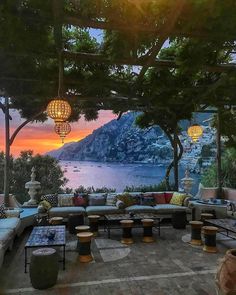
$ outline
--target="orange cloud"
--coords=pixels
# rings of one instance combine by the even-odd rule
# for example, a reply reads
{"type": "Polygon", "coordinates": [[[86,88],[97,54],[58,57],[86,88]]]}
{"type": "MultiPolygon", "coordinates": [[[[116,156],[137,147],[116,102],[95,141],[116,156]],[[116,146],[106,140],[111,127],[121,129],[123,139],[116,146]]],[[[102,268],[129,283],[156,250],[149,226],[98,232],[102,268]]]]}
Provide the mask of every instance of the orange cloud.
{"type": "MultiPolygon", "coordinates": [[[[53,128],[54,124],[50,119],[46,123],[33,123],[25,126],[16,137],[11,147],[11,153],[15,156],[19,155],[20,151],[29,149],[33,150],[35,154],[38,153],[43,154],[51,150],[56,149],[62,146],[61,140],[59,136],[54,132],[53,128]]],[[[99,119],[95,121],[87,122],[82,118],[77,122],[71,124],[72,130],[70,134],[65,138],[64,143],[75,142],[80,140],[84,138],[98,128],[116,117],[112,112],[108,111],[101,111],[99,114],[99,119]]],[[[4,139],[4,123],[3,116],[1,113],[0,118],[0,150],[4,150],[5,143],[4,139]]],[[[14,112],[13,121],[11,122],[11,126],[10,133],[12,134],[17,126],[21,124],[23,121],[16,112],[14,112]]]]}

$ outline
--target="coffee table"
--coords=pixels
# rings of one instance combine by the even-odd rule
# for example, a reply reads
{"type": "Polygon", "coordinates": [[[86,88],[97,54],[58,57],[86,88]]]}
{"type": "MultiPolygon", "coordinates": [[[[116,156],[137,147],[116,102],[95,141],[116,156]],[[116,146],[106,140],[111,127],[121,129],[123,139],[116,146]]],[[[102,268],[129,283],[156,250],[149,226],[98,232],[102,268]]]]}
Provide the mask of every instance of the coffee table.
{"type": "Polygon", "coordinates": [[[160,225],[162,218],[161,216],[153,214],[154,213],[136,213],[132,216],[129,214],[107,214],[103,217],[105,217],[105,222],[104,226],[106,231],[107,229],[108,238],[110,238],[110,233],[111,229],[121,229],[120,222],[122,220],[132,220],[134,221],[134,225],[133,228],[142,228],[143,226],[141,222],[142,219],[153,219],[154,221],[154,226],[157,227],[159,236],[160,236],[160,225]]]}
{"type": "Polygon", "coordinates": [[[24,264],[25,270],[25,274],[27,271],[27,264],[29,264],[28,260],[27,259],[27,250],[30,248],[52,247],[63,247],[63,260],[62,258],[63,266],[63,270],[65,270],[65,243],[66,245],[65,238],[65,226],[63,225],[61,226],[35,226],[32,231],[25,246],[25,266],[24,264]],[[55,237],[52,239],[48,239],[48,234],[50,230],[56,231],[55,232],[55,237]]]}
{"type": "Polygon", "coordinates": [[[236,221],[235,219],[226,218],[224,219],[207,219],[206,222],[211,225],[215,226],[223,230],[223,231],[218,232],[223,235],[224,235],[233,239],[236,239],[236,221]],[[234,236],[228,234],[231,233],[235,234],[234,236]]]}

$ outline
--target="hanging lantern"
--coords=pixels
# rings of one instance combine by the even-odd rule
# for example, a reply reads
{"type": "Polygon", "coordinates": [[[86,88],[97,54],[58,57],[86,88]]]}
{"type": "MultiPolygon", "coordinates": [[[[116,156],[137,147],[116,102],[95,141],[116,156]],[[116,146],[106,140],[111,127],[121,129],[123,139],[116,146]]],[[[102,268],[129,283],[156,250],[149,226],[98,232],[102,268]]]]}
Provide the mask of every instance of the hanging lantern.
{"type": "Polygon", "coordinates": [[[65,100],[57,98],[56,98],[49,102],[49,103],[46,110],[49,117],[53,119],[55,122],[55,123],[67,121],[66,120],[70,117],[71,113],[71,107],[69,103],[65,100]]]}
{"type": "Polygon", "coordinates": [[[188,134],[192,139],[195,143],[201,135],[202,137],[203,132],[203,128],[199,125],[197,124],[193,124],[193,125],[189,127],[187,131],[188,134]]]}
{"type": "Polygon", "coordinates": [[[64,143],[64,139],[66,136],[67,135],[71,132],[71,127],[69,123],[67,122],[58,122],[60,123],[56,123],[54,127],[54,131],[61,137],[62,143],[64,143]]]}

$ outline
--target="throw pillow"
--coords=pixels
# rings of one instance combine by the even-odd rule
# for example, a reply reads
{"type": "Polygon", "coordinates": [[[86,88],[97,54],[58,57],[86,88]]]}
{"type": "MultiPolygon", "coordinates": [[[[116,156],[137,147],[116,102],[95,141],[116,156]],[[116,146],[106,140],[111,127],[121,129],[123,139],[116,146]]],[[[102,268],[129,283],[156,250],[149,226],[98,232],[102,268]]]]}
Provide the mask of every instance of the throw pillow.
{"type": "Polygon", "coordinates": [[[156,204],[166,204],[165,193],[163,192],[159,192],[161,193],[153,193],[153,196],[155,199],[156,204]]]}
{"type": "Polygon", "coordinates": [[[42,206],[43,206],[43,208],[47,211],[52,207],[50,203],[48,201],[44,200],[40,202],[39,205],[42,206]]]}
{"type": "Polygon", "coordinates": [[[120,209],[124,209],[125,207],[125,205],[123,201],[119,200],[117,200],[116,205],[117,208],[120,209]]]}
{"type": "Polygon", "coordinates": [[[51,205],[53,207],[57,207],[58,205],[58,196],[53,194],[50,194],[42,196],[41,197],[42,202],[44,200],[48,201],[51,205]]]}
{"type": "Polygon", "coordinates": [[[89,206],[102,206],[106,205],[106,195],[89,195],[89,206]]]}
{"type": "Polygon", "coordinates": [[[167,204],[169,204],[171,199],[173,195],[173,192],[165,192],[165,199],[167,204]]]}
{"type": "Polygon", "coordinates": [[[58,194],[58,206],[65,207],[67,207],[74,206],[73,199],[74,195],[73,197],[73,194],[58,194]]]}
{"type": "Polygon", "coordinates": [[[125,206],[125,207],[129,207],[130,206],[135,205],[135,200],[132,195],[131,195],[127,193],[125,194],[119,195],[118,194],[117,199],[123,202],[125,206]]]}
{"type": "Polygon", "coordinates": [[[0,219],[7,218],[7,216],[5,212],[5,208],[3,204],[1,205],[0,206],[0,219]]]}
{"type": "Polygon", "coordinates": [[[115,206],[117,201],[117,194],[108,194],[106,200],[106,205],[111,206],[115,206]]]}
{"type": "Polygon", "coordinates": [[[79,206],[86,207],[87,203],[86,197],[78,195],[76,196],[74,196],[73,199],[74,206],[79,206]]]}
{"type": "Polygon", "coordinates": [[[181,193],[175,192],[174,192],[172,197],[170,201],[170,204],[175,205],[177,205],[182,206],[184,201],[186,197],[186,195],[181,193]]]}
{"type": "Polygon", "coordinates": [[[141,198],[141,205],[148,206],[155,206],[156,204],[154,196],[151,194],[149,195],[143,195],[141,198]]]}

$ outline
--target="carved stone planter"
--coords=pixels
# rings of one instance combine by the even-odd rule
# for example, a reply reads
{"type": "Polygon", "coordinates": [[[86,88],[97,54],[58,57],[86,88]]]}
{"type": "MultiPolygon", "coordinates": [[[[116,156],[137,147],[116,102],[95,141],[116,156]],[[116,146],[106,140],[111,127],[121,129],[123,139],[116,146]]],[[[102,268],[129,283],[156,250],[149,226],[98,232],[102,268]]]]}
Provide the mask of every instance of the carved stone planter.
{"type": "Polygon", "coordinates": [[[216,276],[216,283],[219,295],[236,295],[236,249],[231,249],[226,252],[225,256],[221,261],[218,268],[216,276]]]}

